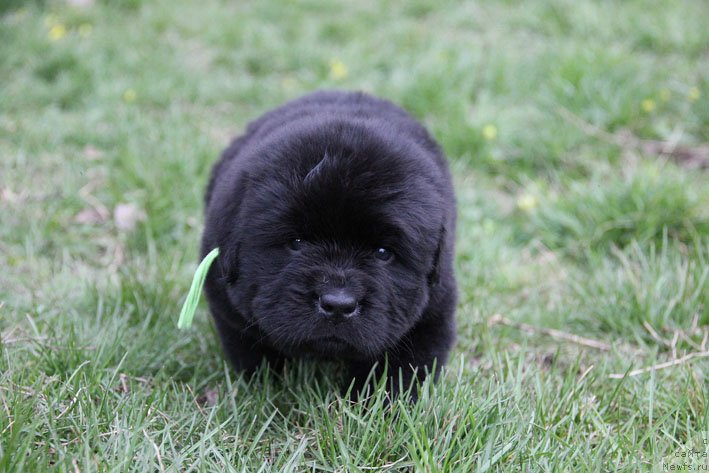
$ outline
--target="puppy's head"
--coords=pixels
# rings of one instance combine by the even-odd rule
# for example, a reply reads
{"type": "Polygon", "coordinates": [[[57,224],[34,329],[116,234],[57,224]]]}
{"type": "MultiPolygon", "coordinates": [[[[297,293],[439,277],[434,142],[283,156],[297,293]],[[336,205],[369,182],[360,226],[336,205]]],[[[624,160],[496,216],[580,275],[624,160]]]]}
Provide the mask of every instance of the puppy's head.
{"type": "Polygon", "coordinates": [[[308,353],[347,359],[372,359],[395,344],[420,317],[428,302],[430,285],[436,280],[442,242],[451,210],[441,188],[441,172],[419,144],[398,140],[393,131],[343,125],[294,130],[277,141],[260,144],[253,152],[255,163],[248,174],[228,185],[241,187],[240,204],[222,224],[232,229],[218,242],[224,256],[220,264],[225,276],[226,292],[232,304],[274,346],[285,353],[296,354],[308,353]]]}

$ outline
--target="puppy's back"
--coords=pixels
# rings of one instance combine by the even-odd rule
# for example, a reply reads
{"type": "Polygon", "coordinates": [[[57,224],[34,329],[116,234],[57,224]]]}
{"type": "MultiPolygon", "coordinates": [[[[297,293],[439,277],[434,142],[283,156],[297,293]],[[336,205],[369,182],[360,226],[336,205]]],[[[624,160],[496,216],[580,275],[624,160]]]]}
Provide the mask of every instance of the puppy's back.
{"type": "Polygon", "coordinates": [[[438,145],[423,126],[400,107],[386,100],[377,98],[362,92],[326,91],[318,91],[296,99],[266,113],[248,125],[244,134],[236,138],[222,154],[219,162],[213,167],[205,198],[205,205],[209,204],[215,182],[233,160],[239,156],[242,150],[253,144],[266,141],[281,130],[293,124],[311,120],[331,119],[338,122],[365,122],[379,128],[394,128],[399,136],[409,138],[428,151],[440,170],[447,170],[447,164],[438,145]]]}

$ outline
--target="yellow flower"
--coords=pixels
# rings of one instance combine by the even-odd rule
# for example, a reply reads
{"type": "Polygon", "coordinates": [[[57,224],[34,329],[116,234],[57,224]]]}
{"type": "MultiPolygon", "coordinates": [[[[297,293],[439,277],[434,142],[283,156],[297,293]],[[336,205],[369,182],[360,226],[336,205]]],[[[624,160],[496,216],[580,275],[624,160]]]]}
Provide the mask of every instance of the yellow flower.
{"type": "Polygon", "coordinates": [[[498,131],[496,126],[491,124],[486,124],[482,129],[482,134],[483,138],[489,141],[495,140],[497,136],[498,131]]]}
{"type": "Polygon", "coordinates": [[[700,98],[701,94],[699,88],[695,86],[694,86],[689,89],[688,94],[688,100],[691,102],[695,102],[700,98]]]}
{"type": "Polygon", "coordinates": [[[283,77],[281,80],[281,85],[284,89],[291,90],[295,89],[297,85],[297,81],[292,77],[288,76],[287,77],[283,77]]]}
{"type": "Polygon", "coordinates": [[[665,88],[664,87],[661,91],[660,89],[660,99],[664,102],[666,102],[670,100],[671,96],[671,92],[669,89],[665,88]]]}
{"type": "Polygon", "coordinates": [[[517,207],[521,210],[528,212],[535,208],[538,203],[536,197],[530,194],[524,194],[518,198],[517,203],[517,207]]]}
{"type": "Polygon", "coordinates": [[[91,34],[93,27],[91,24],[87,23],[81,23],[78,28],[78,32],[81,37],[87,37],[91,34]]]}
{"type": "Polygon", "coordinates": [[[339,80],[343,79],[348,76],[348,71],[347,66],[343,62],[338,59],[334,59],[330,61],[330,77],[335,80],[339,80]]]}
{"type": "Polygon", "coordinates": [[[132,103],[136,100],[137,96],[136,92],[134,89],[130,88],[123,93],[123,101],[127,103],[132,103]]]}
{"type": "Polygon", "coordinates": [[[51,41],[58,41],[66,36],[67,31],[64,25],[60,24],[56,24],[51,27],[48,33],[48,36],[51,41]]]}
{"type": "Polygon", "coordinates": [[[647,99],[642,100],[641,105],[642,110],[647,113],[650,113],[654,111],[656,107],[656,102],[652,99],[649,98],[647,99]]]}
{"type": "Polygon", "coordinates": [[[43,22],[44,22],[45,27],[50,28],[58,23],[58,18],[55,14],[50,14],[45,17],[43,22]]]}

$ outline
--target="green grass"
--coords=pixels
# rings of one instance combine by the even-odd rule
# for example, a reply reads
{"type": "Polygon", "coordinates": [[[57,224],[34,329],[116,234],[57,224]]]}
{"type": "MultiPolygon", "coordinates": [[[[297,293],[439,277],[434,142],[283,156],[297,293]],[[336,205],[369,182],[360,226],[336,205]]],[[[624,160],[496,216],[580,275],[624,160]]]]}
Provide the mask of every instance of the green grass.
{"type": "Polygon", "coordinates": [[[608,377],[707,350],[709,327],[709,195],[706,172],[617,143],[602,133],[669,141],[692,150],[709,139],[707,2],[596,1],[402,2],[265,1],[261,2],[106,0],[81,9],[58,0],[0,2],[0,471],[571,471],[662,470],[662,463],[709,429],[708,358],[622,379],[608,377]],[[191,331],[177,331],[177,317],[195,268],[202,217],[202,194],[210,167],[228,140],[261,112],[313,89],[334,87],[366,90],[402,104],[433,131],[450,157],[459,201],[457,268],[461,293],[458,342],[445,375],[436,386],[424,385],[419,403],[396,402],[387,410],[380,393],[369,405],[351,404],[338,397],[338,367],[301,362],[245,380],[226,367],[205,307],[201,305],[191,331]],[[576,334],[611,345],[603,352],[536,332],[488,323],[495,313],[514,322],[576,334]],[[117,205],[128,204],[145,216],[127,228],[112,217],[117,205]]]}

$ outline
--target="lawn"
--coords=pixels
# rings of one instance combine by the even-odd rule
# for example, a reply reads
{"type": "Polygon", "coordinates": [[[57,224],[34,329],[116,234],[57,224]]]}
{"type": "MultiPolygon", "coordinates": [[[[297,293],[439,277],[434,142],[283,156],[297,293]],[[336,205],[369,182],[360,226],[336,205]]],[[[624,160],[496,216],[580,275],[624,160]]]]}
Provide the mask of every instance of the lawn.
{"type": "Polygon", "coordinates": [[[706,453],[709,430],[709,31],[706,1],[545,0],[482,2],[428,1],[262,1],[188,0],[42,1],[1,0],[0,7],[0,471],[562,471],[669,470],[671,465],[709,468],[706,453]],[[352,404],[338,397],[338,366],[299,362],[274,373],[262,370],[250,381],[233,373],[224,361],[204,303],[189,331],[177,331],[177,317],[195,268],[202,221],[202,196],[211,164],[232,137],[260,113],[287,100],[319,88],[362,89],[398,102],[427,125],[446,151],[455,179],[459,209],[456,269],[459,281],[458,340],[445,374],[437,385],[425,385],[415,406],[401,399],[387,408],[381,393],[368,404],[352,404]]]}

